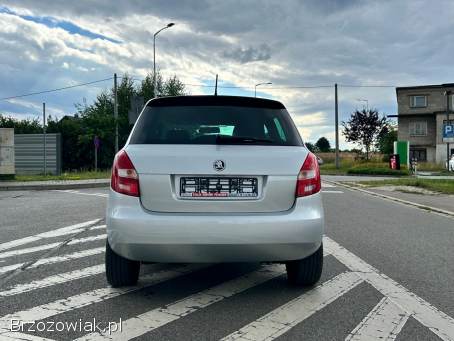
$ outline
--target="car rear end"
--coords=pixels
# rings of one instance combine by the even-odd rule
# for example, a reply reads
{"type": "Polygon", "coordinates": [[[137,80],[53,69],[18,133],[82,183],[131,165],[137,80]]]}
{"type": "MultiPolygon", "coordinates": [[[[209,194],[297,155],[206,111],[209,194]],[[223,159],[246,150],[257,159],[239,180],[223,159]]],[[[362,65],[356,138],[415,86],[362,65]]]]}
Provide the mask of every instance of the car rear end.
{"type": "Polygon", "coordinates": [[[320,177],[316,157],[306,149],[285,107],[279,102],[261,99],[221,96],[187,96],[155,99],[149,102],[141,114],[125,146],[117,155],[114,162],[107,214],[108,243],[115,253],[131,261],[170,262],[290,261],[306,258],[321,248],[323,229],[323,210],[320,192],[320,177]]]}

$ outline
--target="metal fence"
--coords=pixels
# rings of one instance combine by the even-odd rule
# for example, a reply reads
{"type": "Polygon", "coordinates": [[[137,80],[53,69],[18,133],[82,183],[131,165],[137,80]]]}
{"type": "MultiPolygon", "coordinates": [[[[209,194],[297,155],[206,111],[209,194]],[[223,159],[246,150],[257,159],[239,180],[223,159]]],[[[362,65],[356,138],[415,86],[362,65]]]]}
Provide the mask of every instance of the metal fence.
{"type": "Polygon", "coordinates": [[[45,174],[61,175],[61,134],[46,134],[46,140],[44,141],[44,134],[15,134],[14,138],[15,150],[15,164],[16,174],[45,174]],[[46,146],[44,153],[44,142],[46,146]]]}

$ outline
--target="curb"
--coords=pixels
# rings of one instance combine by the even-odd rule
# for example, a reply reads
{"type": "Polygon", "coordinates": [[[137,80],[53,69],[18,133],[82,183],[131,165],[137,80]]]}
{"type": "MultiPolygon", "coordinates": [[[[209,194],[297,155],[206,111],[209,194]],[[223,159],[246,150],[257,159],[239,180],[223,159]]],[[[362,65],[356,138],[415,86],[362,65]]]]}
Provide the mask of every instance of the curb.
{"type": "Polygon", "coordinates": [[[362,192],[369,195],[397,202],[408,206],[412,206],[430,212],[434,212],[454,218],[454,212],[438,208],[431,206],[421,204],[409,201],[378,193],[359,188],[341,183],[336,181],[328,180],[324,180],[324,181],[353,190],[357,191],[362,192]]]}
{"type": "Polygon", "coordinates": [[[8,185],[0,185],[0,191],[10,191],[33,190],[55,190],[74,189],[93,188],[108,187],[110,183],[110,178],[105,182],[97,182],[75,183],[67,183],[69,184],[64,183],[58,184],[59,183],[49,184],[35,184],[25,185],[21,184],[15,185],[14,184],[8,185]]]}

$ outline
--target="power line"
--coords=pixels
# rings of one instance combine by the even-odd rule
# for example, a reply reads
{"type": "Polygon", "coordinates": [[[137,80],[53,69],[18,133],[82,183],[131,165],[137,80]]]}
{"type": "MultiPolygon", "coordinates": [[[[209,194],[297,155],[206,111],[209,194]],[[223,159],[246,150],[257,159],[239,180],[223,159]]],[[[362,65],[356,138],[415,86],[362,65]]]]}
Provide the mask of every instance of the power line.
{"type": "MultiPolygon", "coordinates": [[[[108,81],[113,79],[113,76],[108,78],[102,79],[84,83],[58,88],[17,95],[1,98],[0,97],[0,101],[8,100],[42,94],[60,91],[78,87],[80,87],[98,83],[108,81]]],[[[293,86],[282,86],[266,87],[265,90],[304,89],[331,88],[333,88],[333,85],[318,85],[310,86],[302,85],[300,86],[297,85],[293,86]]],[[[338,84],[339,87],[354,88],[395,88],[395,85],[360,85],[342,84],[338,84]]],[[[251,90],[255,88],[251,86],[223,86],[221,85],[217,88],[228,89],[238,89],[251,90]]],[[[214,88],[214,85],[199,84],[183,83],[184,86],[193,87],[214,88]]],[[[134,81],[141,81],[141,79],[131,78],[134,81]]],[[[123,76],[118,78],[124,78],[123,76]]]]}
{"type": "MultiPolygon", "coordinates": [[[[288,89],[309,88],[333,88],[333,85],[318,85],[314,86],[291,86],[273,87],[269,87],[263,88],[267,90],[278,89],[288,89]]],[[[218,88],[223,88],[230,89],[228,88],[243,89],[254,89],[254,87],[248,86],[224,86],[218,85],[218,88]]],[[[186,86],[201,87],[213,88],[216,86],[214,85],[193,84],[182,83],[186,86]]]]}
{"type": "Polygon", "coordinates": [[[352,85],[342,84],[338,84],[339,87],[343,87],[360,88],[395,88],[399,86],[393,85],[352,85]]]}
{"type": "Polygon", "coordinates": [[[13,99],[31,96],[41,94],[54,92],[73,88],[89,85],[102,82],[103,82],[114,79],[111,77],[107,78],[84,83],[77,84],[75,85],[58,88],[46,90],[35,92],[19,95],[12,96],[1,98],[0,97],[0,101],[13,99]]]}

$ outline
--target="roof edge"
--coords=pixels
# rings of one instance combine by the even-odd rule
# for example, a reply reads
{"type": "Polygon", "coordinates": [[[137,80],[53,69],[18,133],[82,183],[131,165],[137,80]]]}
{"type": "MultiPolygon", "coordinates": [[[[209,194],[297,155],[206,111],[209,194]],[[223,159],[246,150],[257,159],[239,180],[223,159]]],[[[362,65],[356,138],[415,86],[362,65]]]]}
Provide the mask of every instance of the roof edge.
{"type": "Polygon", "coordinates": [[[273,100],[253,97],[216,95],[190,95],[188,96],[172,96],[155,98],[150,100],[146,103],[146,106],[154,107],[171,106],[234,106],[251,107],[275,109],[285,109],[285,106],[281,102],[273,100]]]}

